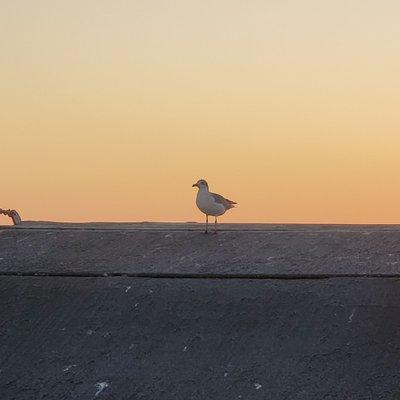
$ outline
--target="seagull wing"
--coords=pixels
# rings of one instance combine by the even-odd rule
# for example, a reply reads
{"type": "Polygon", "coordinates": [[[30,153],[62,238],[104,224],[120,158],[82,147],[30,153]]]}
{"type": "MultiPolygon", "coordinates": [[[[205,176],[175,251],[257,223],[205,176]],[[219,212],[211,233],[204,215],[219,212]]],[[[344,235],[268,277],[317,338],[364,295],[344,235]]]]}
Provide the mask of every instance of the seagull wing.
{"type": "Polygon", "coordinates": [[[227,209],[233,208],[237,203],[231,200],[227,199],[222,196],[218,194],[212,193],[210,193],[213,198],[215,202],[221,204],[227,209]]]}

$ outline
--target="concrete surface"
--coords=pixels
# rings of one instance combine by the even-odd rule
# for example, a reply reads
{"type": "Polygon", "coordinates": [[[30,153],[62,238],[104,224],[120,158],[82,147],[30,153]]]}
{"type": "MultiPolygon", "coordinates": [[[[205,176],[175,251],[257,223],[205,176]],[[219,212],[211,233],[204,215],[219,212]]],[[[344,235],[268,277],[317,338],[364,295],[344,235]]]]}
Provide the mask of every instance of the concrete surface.
{"type": "Polygon", "coordinates": [[[135,227],[116,229],[115,223],[113,229],[76,227],[71,229],[55,225],[51,228],[11,228],[0,231],[0,272],[75,274],[85,275],[110,273],[120,273],[136,275],[156,274],[177,274],[190,276],[229,275],[293,276],[354,274],[359,275],[397,275],[400,271],[400,228],[392,226],[385,227],[323,226],[287,226],[243,225],[237,225],[230,229],[224,226],[218,235],[203,235],[198,225],[191,230],[184,225],[135,227]]]}
{"type": "Polygon", "coordinates": [[[103,225],[32,224],[0,231],[0,400],[61,400],[65,399],[146,400],[295,399],[400,400],[400,273],[400,229],[395,226],[225,226],[225,231],[216,236],[202,234],[198,225],[111,224],[103,225]]]}
{"type": "Polygon", "coordinates": [[[399,379],[400,363],[400,281],[387,278],[334,278],[323,280],[233,280],[149,279],[125,277],[91,278],[49,277],[2,277],[0,281],[1,321],[0,357],[1,361],[1,400],[80,399],[150,400],[225,399],[398,399],[400,395],[399,379]]]}

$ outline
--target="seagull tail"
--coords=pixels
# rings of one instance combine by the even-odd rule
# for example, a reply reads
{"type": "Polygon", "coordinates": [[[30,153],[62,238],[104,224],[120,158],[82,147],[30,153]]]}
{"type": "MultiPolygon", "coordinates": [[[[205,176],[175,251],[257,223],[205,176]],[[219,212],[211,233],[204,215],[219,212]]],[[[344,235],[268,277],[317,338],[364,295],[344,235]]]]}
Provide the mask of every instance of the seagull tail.
{"type": "Polygon", "coordinates": [[[227,209],[234,208],[237,204],[237,202],[231,201],[233,200],[226,199],[227,203],[228,203],[228,207],[230,207],[227,209]]]}

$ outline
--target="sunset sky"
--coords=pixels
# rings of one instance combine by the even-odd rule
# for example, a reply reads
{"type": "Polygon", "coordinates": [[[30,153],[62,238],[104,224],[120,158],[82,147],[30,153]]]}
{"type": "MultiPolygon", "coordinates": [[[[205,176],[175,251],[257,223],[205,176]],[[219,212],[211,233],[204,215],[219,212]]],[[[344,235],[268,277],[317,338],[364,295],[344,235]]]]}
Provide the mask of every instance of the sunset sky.
{"type": "Polygon", "coordinates": [[[200,178],[208,179],[211,189],[239,202],[239,206],[222,218],[220,222],[400,223],[400,4],[398,0],[313,1],[291,0],[220,0],[186,1],[118,0],[109,1],[5,0],[0,5],[0,208],[16,208],[24,219],[66,221],[202,221],[203,217],[194,204],[196,190],[190,186],[200,178]]]}

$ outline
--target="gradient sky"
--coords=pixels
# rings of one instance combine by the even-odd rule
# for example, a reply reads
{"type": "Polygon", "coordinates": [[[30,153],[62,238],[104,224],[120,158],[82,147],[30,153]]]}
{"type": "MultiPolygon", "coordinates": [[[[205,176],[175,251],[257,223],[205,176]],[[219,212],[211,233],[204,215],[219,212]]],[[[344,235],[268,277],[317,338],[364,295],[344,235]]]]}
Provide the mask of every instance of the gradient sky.
{"type": "Polygon", "coordinates": [[[285,0],[255,1],[216,0],[190,1],[115,0],[111,1],[3,0],[0,6],[0,208],[17,208],[24,219],[70,221],[201,221],[203,217],[194,205],[195,191],[191,186],[198,178],[206,178],[213,190],[237,201],[240,205],[220,220],[228,222],[400,223],[400,2],[396,0],[320,1],[285,0]]]}

